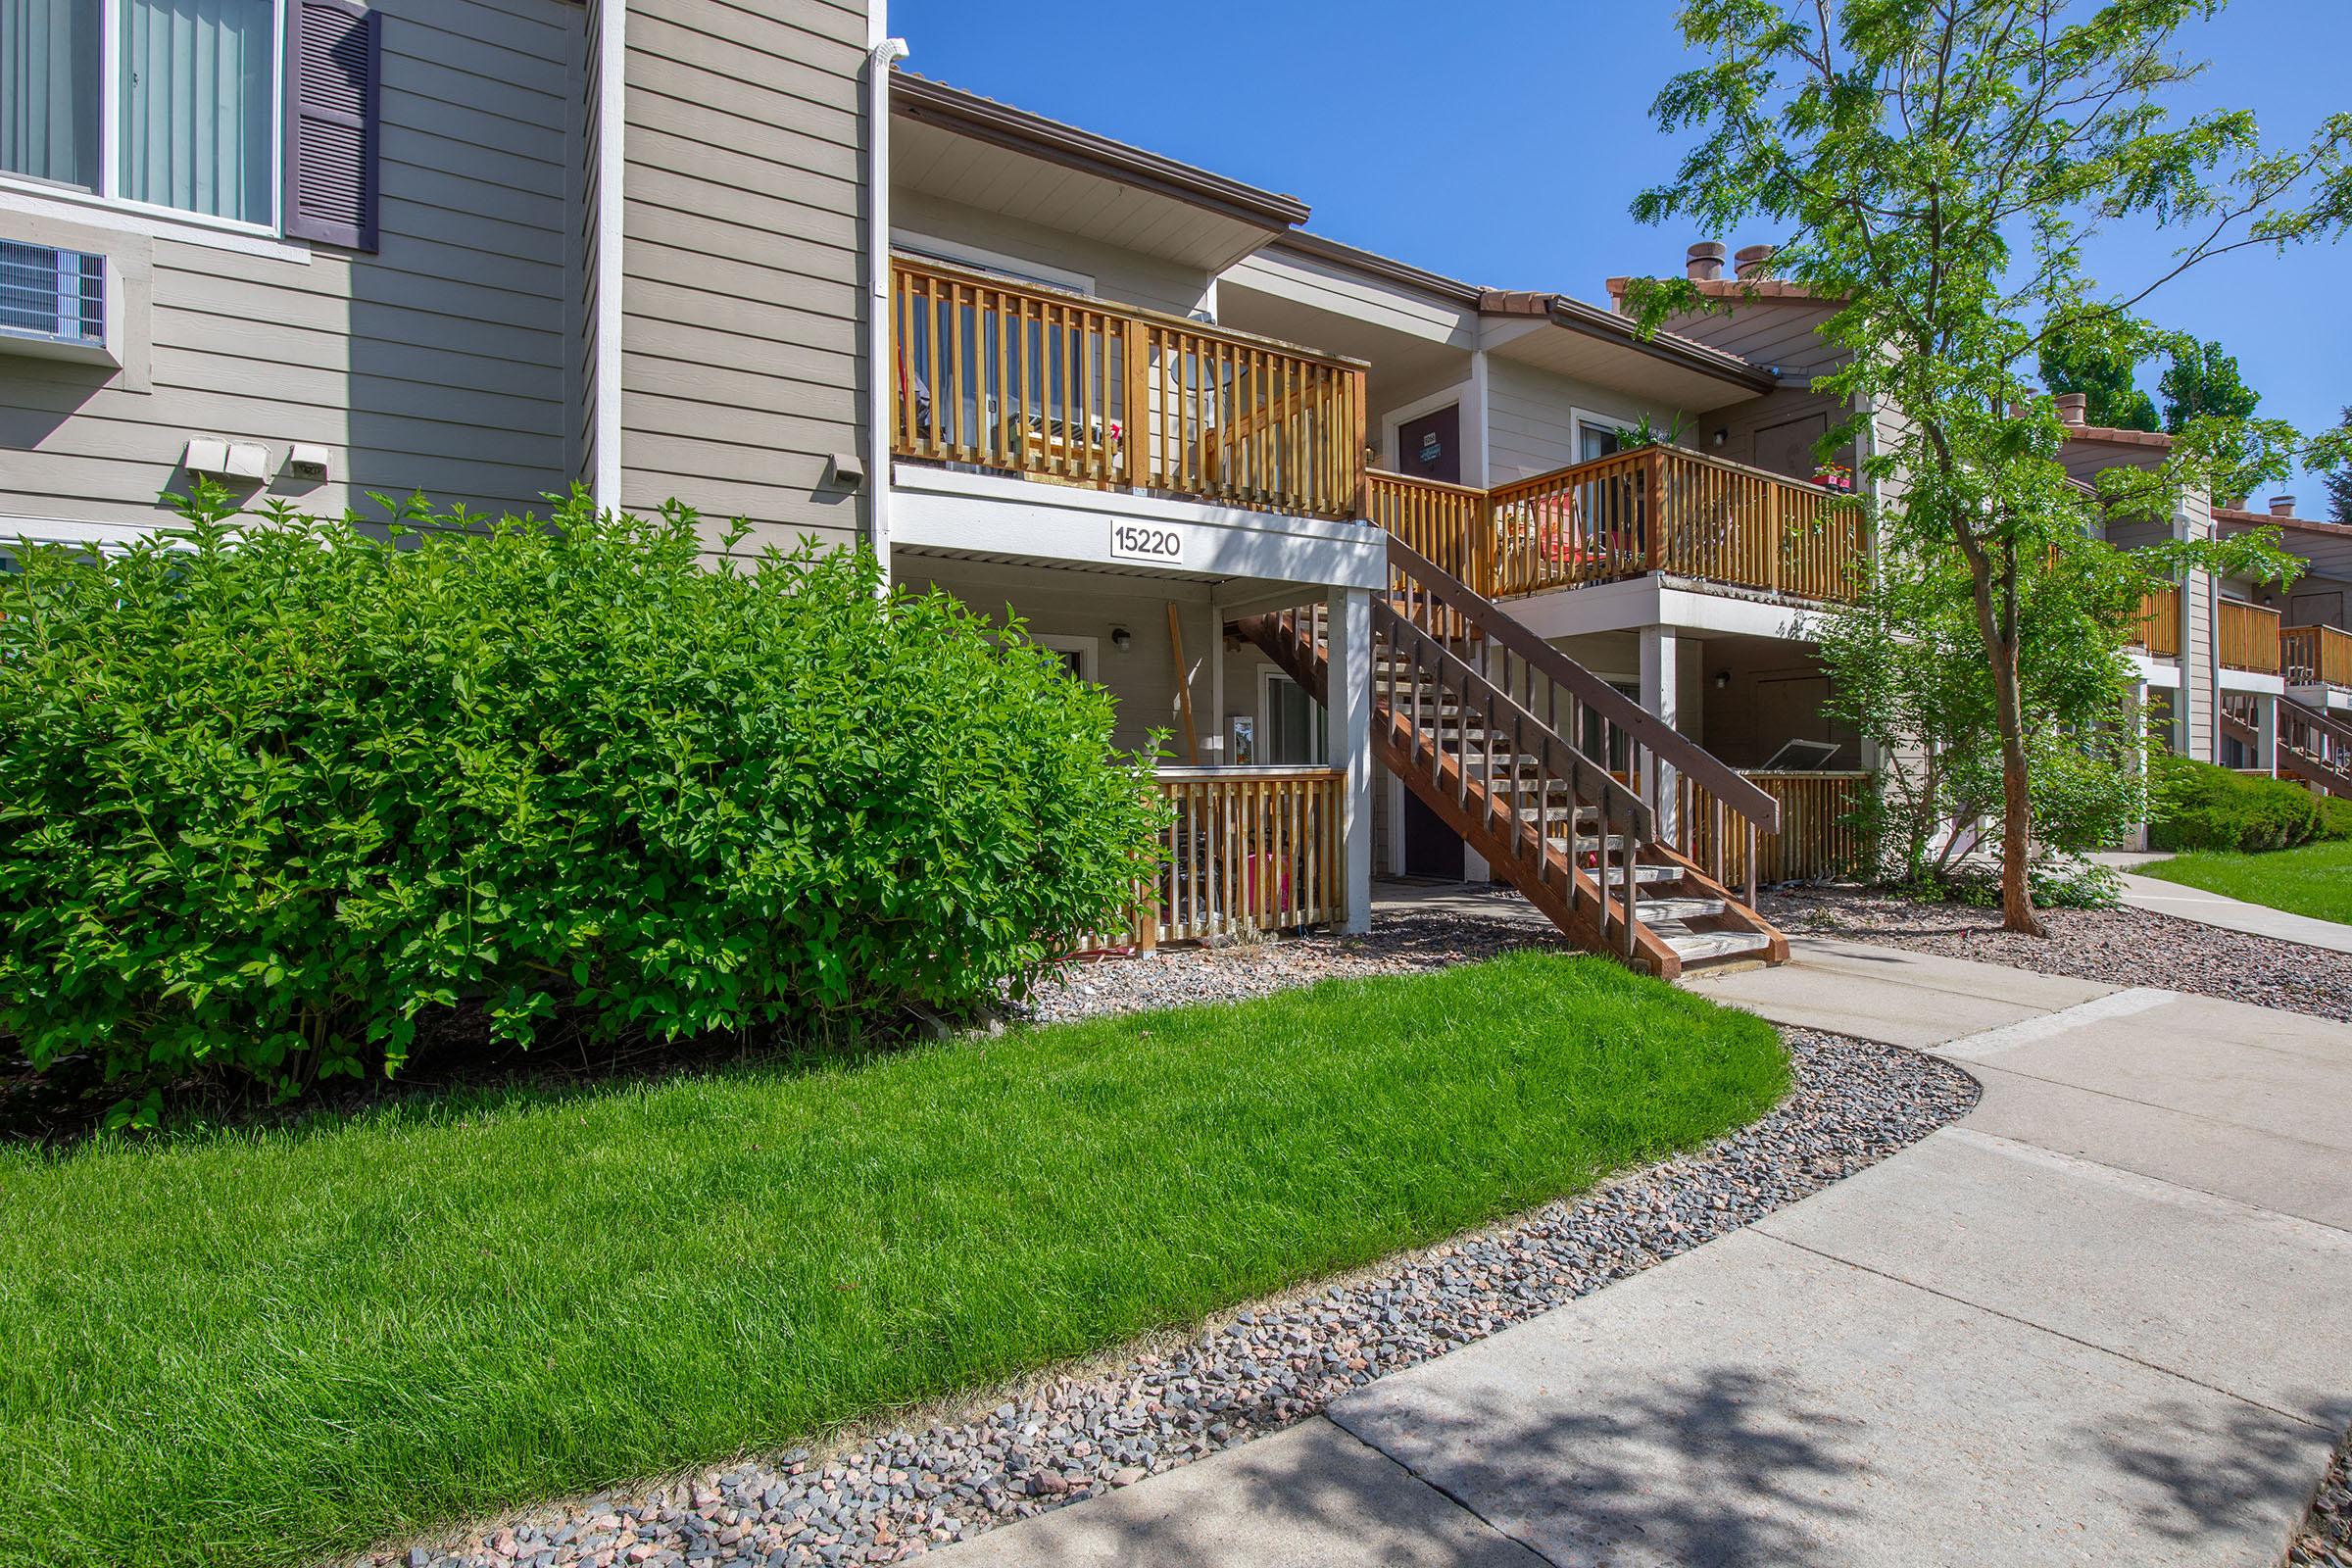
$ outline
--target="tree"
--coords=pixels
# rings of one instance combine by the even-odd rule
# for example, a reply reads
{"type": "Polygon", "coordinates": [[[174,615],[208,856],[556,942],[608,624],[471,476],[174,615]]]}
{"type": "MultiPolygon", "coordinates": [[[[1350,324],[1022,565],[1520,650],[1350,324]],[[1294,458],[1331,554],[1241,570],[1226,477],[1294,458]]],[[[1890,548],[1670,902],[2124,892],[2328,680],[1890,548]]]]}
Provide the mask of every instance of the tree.
{"type": "MultiPolygon", "coordinates": [[[[2339,469],[2325,476],[2325,481],[2328,502],[2330,521],[2352,524],[2352,469],[2339,469]]],[[[2341,410],[2340,427],[2343,431],[2352,432],[2352,406],[2341,410]]]]}
{"type": "Polygon", "coordinates": [[[2134,383],[2138,360],[2079,340],[2054,340],[2044,344],[2039,357],[2039,372],[2051,394],[2081,393],[2086,396],[2085,418],[2090,425],[2154,432],[2158,428],[2155,403],[2134,383]]]}
{"type": "Polygon", "coordinates": [[[2182,336],[2174,346],[2171,364],[2160,378],[2159,390],[2164,400],[2164,430],[2178,435],[2193,420],[2204,416],[2242,421],[2251,417],[2260,402],[2259,395],[2243,384],[2235,358],[2224,353],[2220,342],[2182,336]]]}
{"type": "MultiPolygon", "coordinates": [[[[2168,102],[2195,71],[2171,53],[2179,30],[2221,10],[2218,0],[1685,0],[1679,24],[1701,64],[1669,81],[1653,110],[1665,131],[1699,133],[1674,179],[1638,197],[1634,213],[1648,222],[1694,218],[1706,233],[1728,233],[1762,217],[1785,227],[1775,270],[1812,294],[1842,302],[1821,328],[1847,356],[1815,388],[1862,411],[1824,445],[1874,435],[1864,473],[1886,491],[1877,524],[1882,559],[1946,591],[1965,612],[1984,672],[1999,769],[2004,925],[2040,934],[2028,884],[2035,755],[2092,715],[2040,710],[2024,679],[2036,576],[2089,563],[2103,508],[2171,513],[2249,441],[2263,471],[2284,472],[2292,429],[2209,416],[2188,420],[2158,469],[2107,472],[2094,499],[2074,486],[2061,460],[2067,431],[2026,377],[2050,341],[2151,346],[2159,340],[2136,311],[2157,286],[2223,254],[2338,235],[2352,222],[2352,117],[2333,117],[2302,151],[2264,152],[2250,113],[2177,116],[2168,102]],[[2104,223],[2149,220],[2181,242],[2150,277],[2125,289],[2105,289],[2084,270],[2082,240],[2104,223]]],[[[1710,304],[1687,278],[1638,281],[1627,297],[1646,327],[1710,304]]],[[[2165,563],[2118,556],[2151,583],[2165,563]]]]}

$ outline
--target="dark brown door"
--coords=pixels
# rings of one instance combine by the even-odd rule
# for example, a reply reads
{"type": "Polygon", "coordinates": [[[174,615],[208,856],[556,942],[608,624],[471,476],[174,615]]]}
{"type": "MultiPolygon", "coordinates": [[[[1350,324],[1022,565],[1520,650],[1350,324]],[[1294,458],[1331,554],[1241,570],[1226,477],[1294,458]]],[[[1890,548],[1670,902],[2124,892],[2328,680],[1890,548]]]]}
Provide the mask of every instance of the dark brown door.
{"type": "Polygon", "coordinates": [[[1406,475],[1455,483],[1461,482],[1460,421],[1458,406],[1451,406],[1399,424],[1397,431],[1398,470],[1406,475]]]}
{"type": "Polygon", "coordinates": [[[1827,433],[1827,415],[1816,415],[1760,429],[1756,432],[1753,466],[1769,471],[1808,480],[1818,471],[1819,461],[1815,455],[1815,445],[1827,433]]]}
{"type": "Polygon", "coordinates": [[[1434,809],[1408,789],[1404,794],[1403,876],[1462,880],[1464,873],[1464,841],[1445,823],[1434,809]]]}

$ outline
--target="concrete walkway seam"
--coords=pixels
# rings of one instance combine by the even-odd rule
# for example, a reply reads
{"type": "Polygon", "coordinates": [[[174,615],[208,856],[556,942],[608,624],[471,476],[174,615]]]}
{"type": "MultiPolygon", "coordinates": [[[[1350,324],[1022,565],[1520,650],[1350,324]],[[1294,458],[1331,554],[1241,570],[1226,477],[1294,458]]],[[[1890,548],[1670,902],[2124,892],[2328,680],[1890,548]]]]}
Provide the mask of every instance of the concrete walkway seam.
{"type": "Polygon", "coordinates": [[[2021,1046],[2050,1039],[2084,1025],[2136,1014],[2180,999],[2180,993],[2157,988],[2130,988],[2037,1017],[1966,1036],[1933,1048],[1934,1054],[1977,1060],[2021,1046]]]}

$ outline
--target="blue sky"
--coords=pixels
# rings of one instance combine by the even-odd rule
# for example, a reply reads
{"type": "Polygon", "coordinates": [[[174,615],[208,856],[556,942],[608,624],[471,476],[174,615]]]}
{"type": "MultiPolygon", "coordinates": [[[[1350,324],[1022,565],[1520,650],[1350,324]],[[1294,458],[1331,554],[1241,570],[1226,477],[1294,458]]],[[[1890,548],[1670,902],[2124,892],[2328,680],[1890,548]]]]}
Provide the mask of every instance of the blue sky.
{"type": "MultiPolygon", "coordinates": [[[[1557,289],[1600,301],[1608,274],[1674,268],[1693,234],[1637,225],[1626,213],[1633,194],[1672,172],[1678,149],[1651,126],[1646,110],[1659,85],[1685,63],[1669,1],[1514,0],[1475,7],[1391,1],[1202,0],[1141,7],[1055,0],[893,0],[890,28],[910,42],[908,69],[1307,201],[1316,231],[1479,283],[1557,289]]],[[[2161,323],[2221,340],[2263,398],[2262,411],[2309,427],[2331,422],[2352,399],[2352,312],[2346,309],[2347,247],[2316,247],[2278,259],[2249,254],[2227,259],[2167,287],[2147,307],[2161,323]]],[[[2352,109],[2342,62],[2352,58],[2352,0],[2239,0],[2185,45],[2213,68],[2194,92],[2200,105],[2255,108],[2268,143],[2301,142],[2324,114],[2352,109]]],[[[2115,285],[2151,275],[2172,246],[2164,236],[2117,236],[2092,253],[2093,270],[2115,285]]],[[[2292,484],[2304,515],[2325,514],[2318,481],[2302,475],[2292,484]]],[[[1729,235],[1735,246],[1772,235],[1729,235]]]]}

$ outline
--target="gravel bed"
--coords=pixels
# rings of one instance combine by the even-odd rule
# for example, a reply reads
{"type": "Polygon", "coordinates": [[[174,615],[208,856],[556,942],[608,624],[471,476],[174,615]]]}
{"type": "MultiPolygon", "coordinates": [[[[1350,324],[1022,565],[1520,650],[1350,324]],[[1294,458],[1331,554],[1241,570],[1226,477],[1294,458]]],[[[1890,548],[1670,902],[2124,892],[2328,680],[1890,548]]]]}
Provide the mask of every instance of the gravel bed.
{"type": "Polygon", "coordinates": [[[2002,932],[1998,909],[1918,902],[1886,894],[1841,889],[1788,889],[1761,895],[1761,912],[1788,933],[1834,936],[2118,985],[2167,989],[2352,1021],[2352,955],[2224,930],[2159,913],[2130,908],[2042,910],[2050,935],[2046,940],[2002,932]]]}
{"type": "MultiPolygon", "coordinates": [[[[752,1568],[890,1562],[1144,1478],[1312,1415],[1345,1392],[1532,1317],[1735,1229],[1883,1158],[1960,1115],[1976,1102],[1977,1084],[1958,1069],[1917,1054],[1828,1035],[1788,1031],[1796,1090],[1761,1121],[1700,1152],[1642,1169],[1498,1225],[1219,1317],[1189,1338],[1164,1340],[968,1404],[907,1416],[908,1429],[855,1435],[833,1453],[794,1452],[701,1473],[652,1490],[611,1493],[519,1516],[465,1540],[362,1556],[368,1568],[568,1568],[585,1564],[752,1568]]],[[[1098,975],[1086,1006],[1141,1005],[1273,989],[1284,974],[1336,972],[1300,951],[1271,950],[1098,975]]],[[[1376,940],[1351,956],[1342,943],[1335,964],[1414,965],[1420,956],[1383,952],[1376,940]]],[[[1430,928],[1432,949],[1482,938],[1430,928]]]]}
{"type": "Polygon", "coordinates": [[[1017,1010],[1032,1021],[1051,1022],[1088,1016],[1253,998],[1326,979],[1427,972],[1491,958],[1509,951],[1534,948],[1573,951],[1550,925],[1524,917],[1499,902],[1494,917],[1442,909],[1383,910],[1369,936],[1343,937],[1320,933],[1275,941],[1246,941],[1215,948],[1177,946],[1135,956],[1076,962],[1017,1010]]]}
{"type": "Polygon", "coordinates": [[[2285,1558],[2286,1568],[2352,1568],[2352,1432],[2348,1432],[2320,1487],[2309,1514],[2290,1546],[2285,1558]]]}

